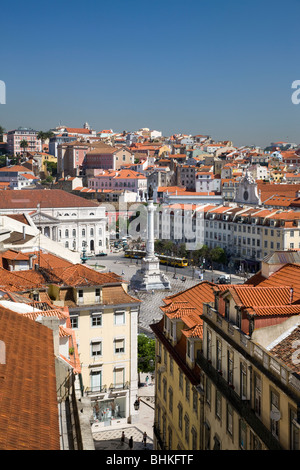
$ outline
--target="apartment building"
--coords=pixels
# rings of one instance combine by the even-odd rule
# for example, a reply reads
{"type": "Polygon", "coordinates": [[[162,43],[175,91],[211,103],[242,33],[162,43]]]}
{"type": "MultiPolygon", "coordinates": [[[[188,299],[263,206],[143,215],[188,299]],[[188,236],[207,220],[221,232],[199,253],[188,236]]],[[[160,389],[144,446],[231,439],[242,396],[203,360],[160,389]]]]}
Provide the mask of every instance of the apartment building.
{"type": "Polygon", "coordinates": [[[134,157],[133,153],[126,148],[121,147],[116,147],[102,143],[100,144],[94,145],[94,149],[92,149],[86,154],[84,167],[86,170],[93,169],[116,170],[120,170],[123,166],[135,163],[134,162],[134,157]]]}
{"type": "Polygon", "coordinates": [[[299,279],[299,264],[292,263],[275,265],[266,260],[263,274],[256,275],[244,285],[214,285],[205,281],[192,288],[164,299],[162,320],[151,326],[157,342],[154,438],[154,449],[162,450],[299,450],[299,397],[300,391],[298,349],[300,334],[300,285],[298,280],[290,287],[292,278],[299,279]]]}
{"type": "Polygon", "coordinates": [[[12,130],[7,132],[7,152],[11,155],[16,155],[21,154],[25,151],[34,152],[42,152],[41,140],[37,138],[38,132],[30,128],[19,127],[18,129],[12,130]],[[26,148],[22,148],[20,145],[23,140],[26,140],[28,144],[26,148]]]}
{"type": "Polygon", "coordinates": [[[101,190],[112,190],[110,191],[119,190],[124,190],[131,191],[137,193],[140,198],[144,200],[146,198],[147,190],[147,178],[142,174],[138,172],[134,171],[130,169],[122,169],[118,170],[101,170],[95,171],[95,176],[87,178],[88,189],[101,190]]]}
{"type": "Polygon", "coordinates": [[[255,208],[234,205],[230,206],[198,205],[185,205],[161,205],[159,213],[159,237],[182,243],[201,241],[210,248],[219,247],[223,248],[234,263],[237,269],[241,265],[248,271],[255,272],[259,269],[262,259],[273,251],[278,250],[296,249],[300,248],[300,215],[299,211],[255,208]]]}
{"type": "Polygon", "coordinates": [[[213,301],[214,296],[211,282],[202,282],[196,286],[183,292],[164,298],[164,304],[161,308],[163,315],[162,319],[151,327],[156,339],[156,371],[155,394],[154,443],[154,450],[198,450],[202,448],[202,436],[200,432],[202,416],[202,405],[199,399],[198,387],[200,382],[200,370],[195,361],[198,352],[202,346],[202,322],[200,318],[202,311],[202,303],[206,301],[213,301]]]}
{"type": "Polygon", "coordinates": [[[198,355],[197,360],[202,372],[200,393],[203,393],[205,449],[230,450],[294,450],[299,449],[299,385],[299,367],[292,366],[291,359],[294,349],[291,344],[299,339],[299,305],[290,304],[289,288],[279,287],[265,288],[241,287],[228,286],[228,289],[217,289],[215,293],[216,297],[214,304],[204,304],[203,315],[203,351],[198,355]],[[259,307],[251,307],[252,303],[259,304],[259,307]]]}
{"type": "Polygon", "coordinates": [[[123,283],[121,278],[113,273],[99,273],[86,266],[80,265],[75,265],[62,269],[55,269],[52,276],[49,272],[48,291],[54,305],[68,306],[70,315],[72,329],[75,333],[80,359],[84,394],[92,400],[95,431],[99,427],[121,423],[133,422],[137,414],[134,408],[138,387],[137,356],[138,317],[140,301],[132,297],[126,292],[127,286],[123,283]]]}

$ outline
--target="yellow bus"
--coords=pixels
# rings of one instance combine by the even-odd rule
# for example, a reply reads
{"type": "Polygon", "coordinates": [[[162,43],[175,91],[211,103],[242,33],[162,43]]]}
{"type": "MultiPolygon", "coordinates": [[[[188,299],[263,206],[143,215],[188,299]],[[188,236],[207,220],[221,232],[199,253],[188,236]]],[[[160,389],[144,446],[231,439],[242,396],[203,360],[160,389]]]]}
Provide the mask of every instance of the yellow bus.
{"type": "MultiPolygon", "coordinates": [[[[163,264],[176,267],[184,267],[188,266],[188,260],[185,258],[170,256],[162,254],[156,254],[156,255],[159,259],[161,264],[163,264]]],[[[140,250],[125,250],[125,257],[129,258],[138,259],[144,258],[146,255],[146,251],[140,250]]]]}

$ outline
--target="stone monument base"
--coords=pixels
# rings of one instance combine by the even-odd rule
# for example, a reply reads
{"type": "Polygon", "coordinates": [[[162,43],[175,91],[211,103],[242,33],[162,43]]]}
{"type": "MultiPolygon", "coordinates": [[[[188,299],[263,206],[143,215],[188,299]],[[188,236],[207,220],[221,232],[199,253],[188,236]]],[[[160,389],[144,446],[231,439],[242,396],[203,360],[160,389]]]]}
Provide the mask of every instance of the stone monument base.
{"type": "Polygon", "coordinates": [[[170,282],[166,275],[160,271],[159,262],[158,258],[155,257],[151,258],[144,258],[142,261],[142,266],[131,279],[130,285],[132,289],[147,291],[158,290],[167,290],[171,288],[170,282]]]}

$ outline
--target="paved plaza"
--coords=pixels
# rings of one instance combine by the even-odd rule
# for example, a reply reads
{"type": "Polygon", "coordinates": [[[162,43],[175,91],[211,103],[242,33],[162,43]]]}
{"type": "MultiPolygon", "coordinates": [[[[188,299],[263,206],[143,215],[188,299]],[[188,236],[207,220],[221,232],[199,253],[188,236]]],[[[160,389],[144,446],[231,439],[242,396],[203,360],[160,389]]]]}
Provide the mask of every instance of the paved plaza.
{"type": "MultiPolygon", "coordinates": [[[[170,291],[162,291],[146,292],[130,290],[128,292],[135,297],[142,301],[141,305],[139,321],[139,332],[153,335],[149,325],[160,320],[162,316],[160,306],[164,305],[163,299],[166,297],[187,289],[199,283],[200,281],[197,275],[191,276],[184,275],[186,280],[182,282],[183,271],[177,268],[176,273],[176,278],[174,278],[174,271],[165,266],[161,268],[164,273],[169,279],[171,286],[170,291]]],[[[87,263],[92,266],[98,271],[108,272],[110,271],[122,276],[125,280],[129,282],[135,273],[141,266],[141,260],[128,259],[124,257],[123,252],[117,254],[113,253],[106,257],[90,260],[87,263]]],[[[219,275],[224,273],[217,271],[206,271],[203,279],[215,282],[219,275]]],[[[239,284],[243,282],[240,277],[233,275],[231,281],[239,284]]]]}

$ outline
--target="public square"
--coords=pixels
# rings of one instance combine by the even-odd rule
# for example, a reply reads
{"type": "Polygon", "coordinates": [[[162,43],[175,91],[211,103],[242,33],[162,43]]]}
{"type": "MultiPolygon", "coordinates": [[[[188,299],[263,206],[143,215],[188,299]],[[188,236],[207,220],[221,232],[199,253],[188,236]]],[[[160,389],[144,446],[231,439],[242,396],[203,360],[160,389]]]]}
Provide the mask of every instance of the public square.
{"type": "MultiPolygon", "coordinates": [[[[201,282],[197,271],[190,268],[179,268],[175,269],[169,266],[162,266],[161,269],[169,279],[171,286],[170,291],[161,291],[157,290],[153,292],[146,292],[129,290],[130,294],[141,300],[139,323],[139,332],[152,336],[152,333],[149,325],[161,319],[161,313],[160,306],[164,305],[163,299],[168,296],[187,289],[201,282]],[[184,282],[181,277],[185,278],[184,282]]],[[[88,259],[87,263],[98,271],[108,272],[111,271],[123,277],[125,281],[129,282],[135,273],[141,266],[141,260],[128,259],[124,257],[124,251],[116,252],[112,252],[108,256],[88,259]]],[[[225,272],[206,270],[203,275],[203,280],[216,282],[219,276],[225,272]]],[[[245,281],[239,276],[233,274],[231,277],[232,283],[240,284],[245,281]]]]}

